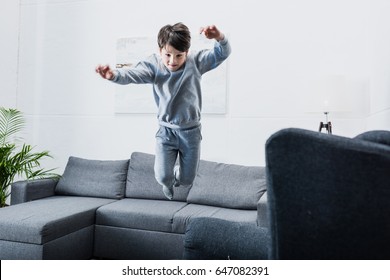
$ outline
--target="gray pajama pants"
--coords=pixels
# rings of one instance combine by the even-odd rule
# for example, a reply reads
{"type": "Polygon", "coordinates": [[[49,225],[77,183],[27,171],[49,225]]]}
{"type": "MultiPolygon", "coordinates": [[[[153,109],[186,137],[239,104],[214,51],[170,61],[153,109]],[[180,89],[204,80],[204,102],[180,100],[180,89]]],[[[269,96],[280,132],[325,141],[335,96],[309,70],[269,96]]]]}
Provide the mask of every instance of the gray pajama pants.
{"type": "Polygon", "coordinates": [[[161,185],[164,185],[170,187],[178,183],[176,180],[178,179],[181,186],[191,186],[195,178],[198,168],[200,157],[200,146],[202,138],[201,131],[201,125],[187,129],[172,129],[161,125],[156,135],[156,153],[154,169],[157,182],[161,185]],[[176,161],[179,156],[180,178],[175,179],[174,168],[176,161]]]}

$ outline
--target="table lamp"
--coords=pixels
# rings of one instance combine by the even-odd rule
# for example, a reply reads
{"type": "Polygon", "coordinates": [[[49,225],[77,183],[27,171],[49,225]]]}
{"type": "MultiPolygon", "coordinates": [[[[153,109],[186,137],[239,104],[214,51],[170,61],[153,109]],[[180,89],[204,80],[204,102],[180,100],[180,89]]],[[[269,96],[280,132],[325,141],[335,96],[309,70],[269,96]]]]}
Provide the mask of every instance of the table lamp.
{"type": "Polygon", "coordinates": [[[332,124],[329,118],[330,112],[345,112],[350,111],[350,94],[347,85],[345,76],[341,75],[329,75],[310,81],[310,90],[307,107],[310,112],[319,112],[324,113],[325,117],[325,122],[321,121],[319,127],[319,132],[321,132],[323,128],[328,134],[332,134],[332,124]]]}

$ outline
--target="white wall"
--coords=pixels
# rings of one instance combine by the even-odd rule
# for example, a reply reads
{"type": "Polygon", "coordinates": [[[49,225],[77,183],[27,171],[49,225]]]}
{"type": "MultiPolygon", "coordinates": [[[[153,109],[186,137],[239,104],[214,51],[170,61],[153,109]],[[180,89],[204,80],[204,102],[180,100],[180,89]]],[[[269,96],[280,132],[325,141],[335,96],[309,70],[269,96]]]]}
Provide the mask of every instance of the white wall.
{"type": "Polygon", "coordinates": [[[16,107],[17,85],[18,54],[19,22],[19,5],[18,1],[10,0],[2,0],[0,7],[0,36],[1,40],[0,49],[0,61],[1,65],[0,70],[0,106],[5,107],[16,107]]]}
{"type": "Polygon", "coordinates": [[[370,102],[371,106],[370,111],[371,113],[368,119],[367,129],[383,129],[390,130],[390,51],[389,53],[390,45],[390,20],[389,16],[390,6],[390,1],[384,0],[377,0],[370,3],[370,15],[371,23],[370,27],[371,61],[371,77],[370,102]]]}
{"type": "Polygon", "coordinates": [[[300,0],[294,1],[228,0],[224,2],[204,0],[189,2],[174,0],[159,1],[151,0],[138,1],[114,0],[20,0],[20,22],[18,27],[19,9],[13,0],[7,0],[1,7],[1,17],[13,30],[0,29],[8,40],[1,48],[1,58],[5,58],[10,71],[0,70],[7,74],[0,85],[1,106],[15,106],[24,112],[28,119],[27,140],[39,149],[49,149],[55,158],[47,162],[48,167],[58,167],[60,173],[70,155],[100,159],[127,159],[133,151],[154,152],[154,136],[157,128],[156,117],[152,115],[115,115],[114,110],[115,85],[99,78],[93,71],[97,63],[115,64],[116,40],[121,37],[144,36],[155,36],[162,25],[183,21],[195,35],[201,25],[215,24],[228,34],[234,51],[228,61],[228,111],[226,115],[203,115],[203,130],[202,159],[250,165],[264,165],[264,143],[273,132],[286,127],[296,127],[317,130],[319,122],[324,120],[322,113],[309,114],[305,103],[314,93],[307,87],[313,79],[330,75],[340,75],[352,82],[354,90],[351,112],[330,114],[335,135],[353,136],[369,129],[390,129],[390,65],[389,46],[390,7],[386,0],[332,0],[322,1],[300,0]],[[4,13],[3,5],[10,11],[4,13]]]}

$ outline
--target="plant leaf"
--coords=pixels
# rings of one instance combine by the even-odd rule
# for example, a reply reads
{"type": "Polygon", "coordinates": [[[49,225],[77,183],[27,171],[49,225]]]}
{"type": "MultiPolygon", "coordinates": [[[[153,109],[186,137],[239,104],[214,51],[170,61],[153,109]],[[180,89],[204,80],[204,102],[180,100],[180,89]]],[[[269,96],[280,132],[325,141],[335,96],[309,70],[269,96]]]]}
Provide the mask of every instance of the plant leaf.
{"type": "Polygon", "coordinates": [[[0,146],[2,146],[8,143],[9,143],[9,138],[13,135],[19,132],[24,128],[25,122],[25,121],[22,114],[19,110],[10,108],[11,109],[6,109],[2,107],[0,107],[0,146]]]}

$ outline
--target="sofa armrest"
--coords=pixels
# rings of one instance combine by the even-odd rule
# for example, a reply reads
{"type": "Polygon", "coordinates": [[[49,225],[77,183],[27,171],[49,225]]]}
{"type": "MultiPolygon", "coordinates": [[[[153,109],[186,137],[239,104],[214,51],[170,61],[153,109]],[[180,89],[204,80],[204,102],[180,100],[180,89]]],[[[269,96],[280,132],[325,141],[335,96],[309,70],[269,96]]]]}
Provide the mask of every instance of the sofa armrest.
{"type": "Polygon", "coordinates": [[[50,178],[46,179],[39,179],[29,180],[14,182],[11,186],[11,205],[18,204],[51,196],[55,195],[55,189],[58,179],[56,178],[50,178]]]}
{"type": "Polygon", "coordinates": [[[260,198],[257,204],[257,224],[258,226],[268,228],[269,226],[268,222],[267,199],[267,191],[265,191],[263,195],[260,198]]]}
{"type": "Polygon", "coordinates": [[[216,218],[204,217],[198,217],[190,220],[186,230],[184,241],[184,251],[183,258],[194,260],[245,260],[268,259],[269,243],[268,228],[258,227],[255,223],[235,222],[216,218]]]}

